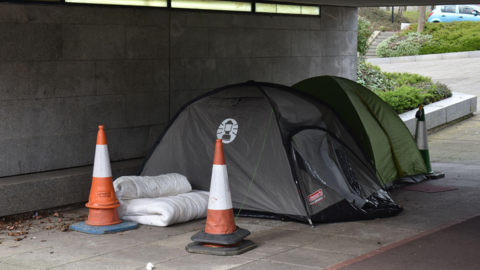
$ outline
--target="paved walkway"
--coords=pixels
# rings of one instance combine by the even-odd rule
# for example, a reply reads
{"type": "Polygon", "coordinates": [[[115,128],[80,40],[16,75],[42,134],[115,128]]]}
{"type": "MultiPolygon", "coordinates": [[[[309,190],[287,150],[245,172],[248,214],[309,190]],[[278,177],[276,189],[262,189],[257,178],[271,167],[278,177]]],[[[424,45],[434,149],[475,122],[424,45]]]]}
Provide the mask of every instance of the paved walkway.
{"type": "MultiPolygon", "coordinates": [[[[299,223],[247,218],[239,218],[236,224],[253,232],[249,239],[257,243],[258,248],[239,256],[229,257],[217,257],[187,253],[184,248],[193,234],[204,227],[205,219],[198,220],[165,228],[142,226],[137,230],[109,235],[96,236],[75,232],[63,232],[57,228],[66,222],[72,222],[87,213],[85,208],[63,213],[64,217],[44,217],[16,225],[18,230],[29,228],[27,236],[20,241],[13,241],[20,236],[8,236],[9,230],[0,230],[0,269],[144,269],[148,262],[154,263],[157,269],[322,269],[338,269],[339,264],[367,253],[389,247],[389,245],[451,222],[480,212],[480,153],[480,114],[474,117],[429,136],[434,170],[444,171],[447,175],[444,179],[428,181],[429,184],[454,187],[459,190],[437,193],[425,193],[400,189],[393,190],[392,195],[398,204],[402,205],[405,211],[395,217],[367,221],[326,224],[321,224],[312,229],[309,225],[299,223]]],[[[450,65],[450,72],[435,72],[433,68],[434,62],[428,69],[423,62],[409,63],[408,71],[419,72],[437,78],[444,76],[454,83],[455,76],[469,82],[465,88],[453,90],[474,94],[474,74],[480,74],[479,66],[464,60],[452,60],[448,62],[436,63],[441,67],[450,65]],[[455,71],[456,75],[449,75],[455,71]]],[[[385,70],[401,68],[402,64],[381,67],[385,70]]],[[[479,269],[474,264],[471,269],[479,269]]],[[[456,244],[454,248],[463,248],[456,244]]],[[[402,269],[416,269],[406,267],[402,269]]]]}

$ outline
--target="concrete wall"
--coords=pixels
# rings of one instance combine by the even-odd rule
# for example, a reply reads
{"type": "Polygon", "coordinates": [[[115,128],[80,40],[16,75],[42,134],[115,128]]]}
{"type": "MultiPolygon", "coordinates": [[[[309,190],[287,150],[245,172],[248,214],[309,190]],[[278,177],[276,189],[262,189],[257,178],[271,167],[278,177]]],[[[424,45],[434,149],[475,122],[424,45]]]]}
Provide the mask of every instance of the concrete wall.
{"type": "Polygon", "coordinates": [[[357,8],[322,7],[322,17],[241,14],[224,12],[190,11],[126,7],[47,5],[0,3],[0,177],[88,165],[93,162],[95,138],[98,124],[106,124],[111,160],[116,161],[143,157],[177,109],[191,98],[217,87],[252,79],[289,85],[312,76],[328,74],[356,79],[356,42],[357,8]]]}
{"type": "Polygon", "coordinates": [[[322,7],[322,17],[306,17],[248,14],[238,14],[211,12],[191,12],[175,11],[171,13],[170,46],[170,80],[171,114],[175,113],[185,101],[214,88],[229,84],[246,81],[251,79],[262,81],[291,85],[309,77],[328,74],[346,77],[352,79],[356,79],[357,15],[357,8],[322,7]]]}

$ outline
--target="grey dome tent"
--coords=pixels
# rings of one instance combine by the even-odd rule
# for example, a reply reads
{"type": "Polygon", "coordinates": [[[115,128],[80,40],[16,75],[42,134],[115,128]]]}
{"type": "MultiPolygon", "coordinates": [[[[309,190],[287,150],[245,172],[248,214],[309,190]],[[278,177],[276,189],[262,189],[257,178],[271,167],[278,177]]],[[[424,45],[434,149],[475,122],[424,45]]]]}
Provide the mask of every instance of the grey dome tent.
{"type": "Polygon", "coordinates": [[[186,176],[194,189],[209,191],[215,142],[217,138],[223,140],[234,211],[242,216],[274,218],[307,222],[332,222],[368,219],[395,215],[403,211],[382,188],[370,160],[347,128],[335,112],[320,100],[301,91],[283,85],[251,82],[226,86],[209,92],[189,102],[180,109],[159,138],[137,175],[150,176],[176,172],[186,176]]]}

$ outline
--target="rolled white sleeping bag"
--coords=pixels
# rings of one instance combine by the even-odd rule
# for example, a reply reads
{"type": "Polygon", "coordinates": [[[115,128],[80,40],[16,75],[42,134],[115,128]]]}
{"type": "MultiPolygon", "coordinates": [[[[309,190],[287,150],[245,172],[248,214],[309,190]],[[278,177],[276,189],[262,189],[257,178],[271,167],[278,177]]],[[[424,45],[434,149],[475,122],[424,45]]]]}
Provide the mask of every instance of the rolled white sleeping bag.
{"type": "Polygon", "coordinates": [[[186,193],[172,196],[151,199],[153,198],[126,200],[122,202],[121,206],[117,208],[120,218],[137,222],[145,225],[164,226],[168,226],[173,224],[186,222],[192,220],[206,217],[208,209],[209,192],[203,191],[194,191],[186,193]]]}
{"type": "Polygon", "coordinates": [[[192,188],[186,177],[177,173],[172,173],[156,176],[122,176],[113,182],[117,198],[121,201],[142,198],[155,198],[173,196],[184,193],[190,192],[192,188]]]}

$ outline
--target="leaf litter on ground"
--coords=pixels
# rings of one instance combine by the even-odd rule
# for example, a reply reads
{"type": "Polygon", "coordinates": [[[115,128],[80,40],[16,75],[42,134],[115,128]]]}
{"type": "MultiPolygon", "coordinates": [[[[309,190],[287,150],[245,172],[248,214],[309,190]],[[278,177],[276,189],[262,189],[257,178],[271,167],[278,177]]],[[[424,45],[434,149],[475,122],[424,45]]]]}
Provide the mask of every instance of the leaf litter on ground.
{"type": "Polygon", "coordinates": [[[26,214],[22,216],[19,215],[2,217],[0,221],[0,235],[4,234],[8,236],[17,237],[12,240],[16,241],[20,241],[24,238],[19,237],[28,234],[28,230],[35,228],[35,230],[52,230],[56,229],[62,232],[67,232],[71,231],[70,227],[71,223],[60,223],[67,221],[73,221],[77,222],[86,220],[87,215],[82,215],[78,216],[72,213],[77,213],[75,212],[69,212],[74,216],[64,216],[64,214],[57,212],[37,212],[34,214],[26,214]],[[50,217],[54,217],[59,218],[57,222],[53,221],[50,217]],[[33,220],[37,221],[37,223],[32,223],[33,220]],[[43,223],[47,226],[42,226],[43,223]],[[7,232],[2,232],[4,230],[7,232]]]}

